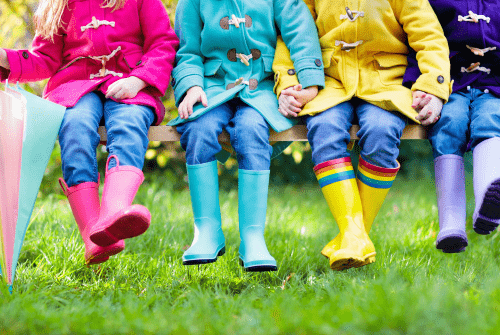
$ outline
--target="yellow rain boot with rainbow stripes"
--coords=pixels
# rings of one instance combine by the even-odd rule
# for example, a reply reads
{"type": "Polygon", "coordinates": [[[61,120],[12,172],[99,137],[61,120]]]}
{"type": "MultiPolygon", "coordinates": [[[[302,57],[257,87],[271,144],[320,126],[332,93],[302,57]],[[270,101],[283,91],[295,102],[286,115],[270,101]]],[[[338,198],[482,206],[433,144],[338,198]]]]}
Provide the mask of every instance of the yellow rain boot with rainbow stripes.
{"type": "Polygon", "coordinates": [[[350,157],[346,157],[321,163],[315,166],[314,170],[325,198],[332,213],[339,227],[340,233],[337,238],[336,245],[337,248],[329,255],[330,267],[334,270],[342,270],[353,267],[357,267],[368,264],[368,260],[375,256],[375,249],[364,228],[363,213],[361,202],[353,168],[350,157]]]}
{"type": "MultiPolygon", "coordinates": [[[[358,168],[357,181],[363,212],[366,233],[369,233],[374,220],[380,209],[395,179],[400,167],[399,163],[397,168],[384,168],[376,166],[367,162],[360,157],[358,168]]],[[[339,234],[323,248],[322,253],[324,256],[329,257],[331,253],[338,249],[339,234]]],[[[371,263],[375,261],[375,257],[367,260],[371,263]]]]}

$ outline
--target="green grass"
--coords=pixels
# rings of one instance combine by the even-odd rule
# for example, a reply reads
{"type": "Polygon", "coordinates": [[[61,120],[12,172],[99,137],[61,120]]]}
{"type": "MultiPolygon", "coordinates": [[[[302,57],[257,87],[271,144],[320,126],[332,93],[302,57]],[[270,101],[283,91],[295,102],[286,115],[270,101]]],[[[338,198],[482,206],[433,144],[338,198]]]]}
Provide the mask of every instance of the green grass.
{"type": "Polygon", "coordinates": [[[143,236],[127,241],[126,250],[100,266],[87,267],[83,266],[83,247],[65,197],[54,194],[37,202],[21,255],[13,294],[0,294],[0,334],[25,334],[29,333],[58,334],[89,333],[93,334],[212,333],[263,334],[345,334],[368,333],[393,334],[436,334],[500,333],[499,232],[486,237],[477,235],[471,229],[470,215],[474,204],[470,193],[468,208],[469,247],[465,253],[446,255],[436,250],[434,244],[438,228],[433,180],[397,180],[381,210],[370,235],[377,249],[377,261],[369,266],[340,272],[330,271],[327,259],[320,255],[320,250],[338,231],[317,185],[289,187],[271,186],[267,219],[266,238],[269,249],[278,261],[279,271],[271,273],[245,273],[238,264],[237,191],[221,191],[220,196],[227,253],[215,263],[203,266],[183,267],[181,260],[183,250],[192,240],[193,229],[190,199],[187,190],[173,191],[160,177],[153,182],[142,186],[135,201],[150,207],[152,214],[152,226],[143,236]]]}

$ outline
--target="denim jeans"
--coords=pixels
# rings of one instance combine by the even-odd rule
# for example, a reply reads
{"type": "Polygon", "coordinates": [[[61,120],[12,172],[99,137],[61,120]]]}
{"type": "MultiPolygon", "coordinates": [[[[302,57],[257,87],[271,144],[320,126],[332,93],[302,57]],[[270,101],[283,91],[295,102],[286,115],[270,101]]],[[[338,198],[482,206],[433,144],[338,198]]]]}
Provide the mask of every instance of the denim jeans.
{"type": "Polygon", "coordinates": [[[224,129],[229,133],[231,144],[235,151],[240,170],[269,170],[272,151],[272,147],[269,143],[269,125],[259,112],[244,103],[239,99],[234,99],[215,108],[196,119],[177,126],[177,130],[181,135],[180,144],[186,152],[186,164],[191,165],[202,164],[215,160],[215,156],[222,148],[218,141],[218,137],[224,129]]]}
{"type": "Polygon", "coordinates": [[[312,160],[315,165],[330,160],[351,156],[346,147],[350,141],[350,135],[349,131],[353,123],[357,123],[361,126],[357,134],[360,139],[359,144],[361,148],[361,157],[366,161],[377,166],[388,168],[394,168],[398,166],[396,160],[399,153],[400,138],[407,123],[407,118],[397,112],[390,112],[357,98],[353,98],[349,101],[340,104],[313,116],[305,117],[308,131],[308,139],[312,148],[312,160]]]}
{"type": "Polygon", "coordinates": [[[451,154],[463,156],[467,149],[468,142],[472,150],[481,142],[486,139],[494,137],[500,137],[500,98],[475,88],[463,89],[450,95],[449,101],[444,105],[441,114],[441,118],[429,130],[429,139],[433,148],[433,154],[435,158],[442,155],[451,154]]]}
{"type": "MultiPolygon", "coordinates": [[[[110,99],[106,99],[100,92],[90,92],[82,97],[75,106],[67,109],[65,113],[59,133],[59,141],[61,148],[61,154],[63,177],[69,187],[85,182],[97,182],[98,178],[96,151],[100,138],[97,131],[101,120],[104,118],[104,122],[107,132],[107,150],[110,155],[116,155],[123,166],[132,166],[142,169],[144,162],[144,157],[149,141],[147,136],[149,128],[154,120],[154,111],[150,106],[132,105],[116,102],[110,99]]],[[[113,159],[109,164],[109,168],[115,167],[116,163],[113,159]]]]}

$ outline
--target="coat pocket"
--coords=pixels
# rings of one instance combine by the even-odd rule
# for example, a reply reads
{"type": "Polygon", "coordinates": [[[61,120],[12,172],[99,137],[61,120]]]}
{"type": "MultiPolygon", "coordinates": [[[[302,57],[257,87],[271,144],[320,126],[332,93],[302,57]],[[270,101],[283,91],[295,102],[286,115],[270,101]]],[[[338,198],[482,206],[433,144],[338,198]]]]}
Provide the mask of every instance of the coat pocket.
{"type": "Polygon", "coordinates": [[[377,71],[379,75],[380,80],[383,85],[402,85],[403,77],[405,73],[408,64],[407,59],[407,55],[397,54],[382,53],[378,53],[373,56],[375,60],[375,66],[377,71]]]}
{"type": "Polygon", "coordinates": [[[336,87],[344,87],[341,83],[338,66],[337,62],[333,57],[335,50],[331,49],[326,49],[322,50],[322,59],[324,66],[325,75],[328,77],[335,79],[334,81],[330,80],[328,80],[329,85],[332,85],[336,87]]]}
{"type": "Polygon", "coordinates": [[[274,56],[262,55],[262,59],[264,68],[264,71],[267,73],[273,73],[272,64],[273,66],[274,56]]]}
{"type": "Polygon", "coordinates": [[[204,83],[205,89],[212,86],[217,85],[223,85],[224,83],[225,72],[222,68],[222,60],[215,59],[213,60],[209,60],[204,63],[204,83]]]}
{"type": "Polygon", "coordinates": [[[125,53],[124,57],[125,62],[127,65],[131,70],[141,65],[142,63],[142,56],[143,56],[142,52],[134,52],[136,53],[126,54],[125,53]]]}

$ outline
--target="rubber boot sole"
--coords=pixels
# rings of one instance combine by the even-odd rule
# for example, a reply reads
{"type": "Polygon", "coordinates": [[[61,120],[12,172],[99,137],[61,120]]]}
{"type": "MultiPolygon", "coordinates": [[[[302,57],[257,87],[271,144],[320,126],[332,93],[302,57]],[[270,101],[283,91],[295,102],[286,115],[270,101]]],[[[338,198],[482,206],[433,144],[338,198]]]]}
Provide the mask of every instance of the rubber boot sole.
{"type": "Polygon", "coordinates": [[[494,221],[500,219],[500,179],[496,179],[488,188],[483,199],[483,201],[479,210],[479,215],[474,223],[473,227],[476,233],[483,235],[487,235],[494,231],[498,227],[498,223],[494,221]]]}
{"type": "Polygon", "coordinates": [[[124,247],[119,246],[121,247],[109,248],[109,249],[99,253],[91,255],[85,259],[85,264],[88,265],[97,264],[102,263],[108,260],[110,256],[116,255],[124,250],[124,247]]]}
{"type": "Polygon", "coordinates": [[[452,234],[454,235],[447,236],[437,242],[436,247],[436,248],[440,250],[444,253],[457,253],[465,251],[465,250],[468,245],[468,241],[466,237],[456,234],[452,234]]]}
{"type": "Polygon", "coordinates": [[[218,257],[223,256],[225,253],[225,247],[223,247],[217,254],[215,258],[211,259],[200,259],[183,261],[183,265],[192,265],[207,264],[212,263],[216,261],[218,257]]]}
{"type": "Polygon", "coordinates": [[[132,206],[123,211],[119,212],[109,219],[109,221],[113,221],[111,224],[103,229],[95,231],[90,236],[91,241],[100,246],[105,247],[113,244],[121,240],[138,236],[144,233],[149,228],[151,217],[148,210],[146,215],[141,211],[137,212],[132,209],[136,206],[144,207],[140,205],[132,205],[132,206]]]}
{"type": "Polygon", "coordinates": [[[364,256],[363,258],[353,257],[347,257],[339,259],[335,261],[330,264],[331,269],[335,271],[340,271],[345,270],[351,268],[357,268],[363,266],[368,265],[374,262],[375,262],[375,260],[376,252],[373,252],[364,256]]]}
{"type": "Polygon", "coordinates": [[[239,262],[246,272],[260,272],[277,271],[277,266],[271,265],[256,265],[258,266],[245,267],[244,263],[242,259],[239,259],[239,262]]]}

